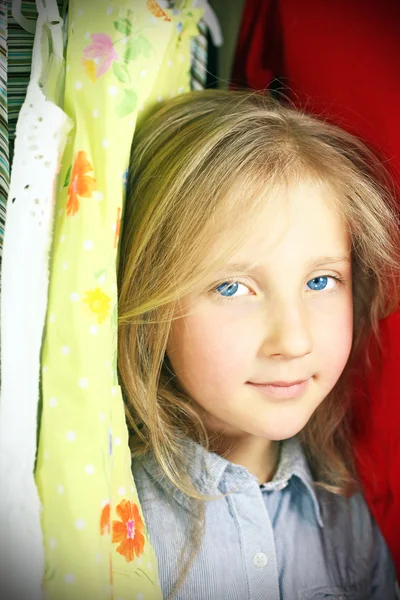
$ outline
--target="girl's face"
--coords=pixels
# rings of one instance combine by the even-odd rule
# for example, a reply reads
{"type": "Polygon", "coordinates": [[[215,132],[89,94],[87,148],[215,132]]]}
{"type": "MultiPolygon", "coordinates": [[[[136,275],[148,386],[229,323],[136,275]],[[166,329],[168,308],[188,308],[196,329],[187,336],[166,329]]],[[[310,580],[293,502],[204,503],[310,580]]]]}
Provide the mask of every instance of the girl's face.
{"type": "MultiPolygon", "coordinates": [[[[351,273],[350,237],[341,218],[334,209],[334,199],[329,191],[310,183],[302,183],[285,191],[277,191],[263,209],[249,238],[238,253],[220,271],[212,273],[202,285],[183,299],[182,308],[185,314],[173,322],[167,348],[167,352],[173,369],[180,383],[201,413],[208,431],[224,433],[230,437],[256,436],[269,440],[282,440],[297,434],[305,425],[315,410],[335,385],[347,362],[352,344],[353,316],[351,273]]],[[[235,228],[231,229],[225,235],[235,237],[235,228]]],[[[240,232],[240,215],[238,215],[238,232],[240,232]]]]}

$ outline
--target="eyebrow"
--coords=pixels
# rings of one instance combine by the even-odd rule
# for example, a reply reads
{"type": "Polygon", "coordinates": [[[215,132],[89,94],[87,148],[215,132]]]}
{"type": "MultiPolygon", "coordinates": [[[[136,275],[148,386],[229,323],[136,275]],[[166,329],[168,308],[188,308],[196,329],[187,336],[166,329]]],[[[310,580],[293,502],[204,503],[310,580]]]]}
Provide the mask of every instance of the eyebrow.
{"type": "Polygon", "coordinates": [[[327,256],[319,258],[316,262],[311,264],[316,268],[318,268],[323,266],[341,263],[351,264],[351,256],[349,252],[348,254],[340,256],[327,256]]]}
{"type": "MultiPolygon", "coordinates": [[[[229,263],[220,269],[217,270],[218,273],[228,274],[232,273],[233,274],[241,272],[252,273],[262,272],[262,267],[259,262],[247,263],[249,262],[236,262],[234,263],[229,263]]],[[[351,255],[350,252],[348,254],[335,256],[324,256],[317,259],[315,261],[311,260],[309,264],[309,268],[312,269],[320,268],[328,265],[341,264],[351,264],[351,255]]]]}
{"type": "Polygon", "coordinates": [[[229,263],[225,265],[221,268],[217,270],[217,272],[226,273],[230,273],[234,274],[240,272],[255,273],[261,270],[261,265],[257,262],[249,263],[243,262],[239,263],[238,261],[234,263],[229,263]]]}

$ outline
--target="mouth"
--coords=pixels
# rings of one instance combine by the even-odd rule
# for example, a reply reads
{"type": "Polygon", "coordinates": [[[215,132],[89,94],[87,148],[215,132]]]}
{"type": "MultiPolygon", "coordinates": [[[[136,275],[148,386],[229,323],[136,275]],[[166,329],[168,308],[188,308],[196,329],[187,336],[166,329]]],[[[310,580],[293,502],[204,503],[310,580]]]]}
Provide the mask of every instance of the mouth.
{"type": "Polygon", "coordinates": [[[264,383],[246,382],[266,395],[276,398],[296,398],[302,396],[305,392],[310,382],[311,378],[299,380],[289,382],[285,381],[280,381],[264,383]]]}

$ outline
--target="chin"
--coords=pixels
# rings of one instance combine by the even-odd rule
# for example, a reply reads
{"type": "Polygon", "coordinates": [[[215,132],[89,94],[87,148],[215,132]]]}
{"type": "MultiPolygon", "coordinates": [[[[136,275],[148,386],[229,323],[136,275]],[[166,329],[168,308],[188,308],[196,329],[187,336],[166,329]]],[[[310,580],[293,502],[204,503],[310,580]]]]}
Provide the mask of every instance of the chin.
{"type": "Polygon", "coordinates": [[[305,426],[310,418],[305,419],[297,419],[299,420],[292,419],[289,421],[279,422],[273,423],[269,422],[257,435],[271,441],[282,441],[293,437],[297,435],[305,426]]]}

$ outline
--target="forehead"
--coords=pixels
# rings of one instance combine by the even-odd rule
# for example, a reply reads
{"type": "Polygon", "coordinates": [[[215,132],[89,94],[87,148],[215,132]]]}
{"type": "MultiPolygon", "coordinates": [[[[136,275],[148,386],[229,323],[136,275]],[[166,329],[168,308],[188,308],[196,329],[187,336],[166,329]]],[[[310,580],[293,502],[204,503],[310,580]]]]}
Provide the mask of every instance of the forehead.
{"type": "Polygon", "coordinates": [[[280,260],[285,257],[294,260],[339,255],[350,251],[350,237],[339,199],[331,189],[316,182],[301,181],[295,184],[276,186],[258,202],[257,209],[247,218],[241,218],[239,211],[235,218],[230,218],[227,228],[221,231],[218,242],[223,248],[238,239],[238,244],[231,258],[232,262],[251,261],[258,262],[263,257],[268,257],[269,261],[280,260]]]}

